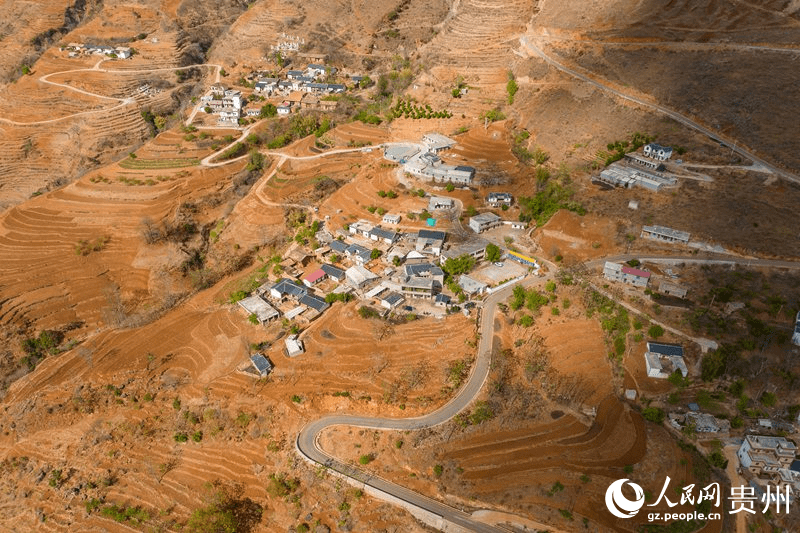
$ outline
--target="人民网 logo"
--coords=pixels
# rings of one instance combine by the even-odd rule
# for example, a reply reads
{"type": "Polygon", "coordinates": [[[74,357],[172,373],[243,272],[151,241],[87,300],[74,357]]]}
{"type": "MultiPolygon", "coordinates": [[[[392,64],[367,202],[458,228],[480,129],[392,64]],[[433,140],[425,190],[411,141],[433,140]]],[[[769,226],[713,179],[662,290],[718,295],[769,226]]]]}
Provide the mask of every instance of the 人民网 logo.
{"type": "Polygon", "coordinates": [[[605,499],[608,510],[614,515],[620,518],[630,518],[636,515],[644,505],[645,500],[644,491],[638,484],[631,482],[627,479],[620,479],[611,484],[606,491],[605,499]],[[627,483],[633,490],[635,494],[635,500],[628,500],[622,493],[622,487],[627,483]]]}

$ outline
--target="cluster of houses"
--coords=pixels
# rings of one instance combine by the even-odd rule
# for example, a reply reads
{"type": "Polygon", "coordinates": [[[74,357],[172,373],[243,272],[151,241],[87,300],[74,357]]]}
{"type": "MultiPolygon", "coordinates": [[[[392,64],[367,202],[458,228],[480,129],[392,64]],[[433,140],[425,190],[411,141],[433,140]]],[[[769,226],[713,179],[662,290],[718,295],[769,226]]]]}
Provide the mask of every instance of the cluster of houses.
{"type": "MultiPolygon", "coordinates": [[[[287,115],[297,109],[319,109],[328,112],[336,107],[336,100],[326,100],[324,96],[346,92],[346,86],[342,84],[316,82],[321,77],[335,74],[337,70],[332,67],[312,63],[307,66],[306,71],[290,70],[286,73],[286,79],[270,78],[260,78],[254,85],[253,93],[269,97],[276,96],[287,96],[299,92],[303,94],[299,97],[282,101],[277,107],[278,115],[287,115]]],[[[200,98],[199,108],[219,116],[220,125],[238,125],[241,117],[257,117],[260,113],[260,108],[253,106],[243,109],[244,99],[240,91],[216,84],[211,86],[209,92],[200,98]]]]}
{"type": "Polygon", "coordinates": [[[672,154],[672,148],[652,143],[643,146],[643,155],[632,153],[625,154],[624,162],[614,162],[592,179],[596,181],[617,187],[630,188],[636,186],[657,192],[663,188],[676,185],[677,180],[664,174],[665,167],[663,162],[668,160],[672,154]]]}
{"type": "Polygon", "coordinates": [[[67,51],[70,58],[74,58],[86,55],[96,55],[105,56],[110,58],[127,59],[133,55],[133,51],[130,47],[88,44],[78,43],[70,43],[66,46],[61,48],[62,51],[67,51]]]}
{"type": "Polygon", "coordinates": [[[404,171],[426,181],[432,181],[438,183],[452,183],[456,185],[469,186],[474,179],[475,171],[473,167],[462,165],[450,165],[444,164],[438,154],[443,151],[455,146],[456,142],[448,137],[435,133],[428,133],[423,136],[421,145],[410,144],[406,145],[391,145],[386,147],[383,154],[384,158],[403,165],[404,171]]]}
{"type": "MultiPolygon", "coordinates": [[[[652,277],[652,273],[645,270],[618,263],[608,261],[604,263],[603,275],[605,279],[615,282],[620,282],[632,285],[636,287],[647,288],[652,277]]],[[[662,294],[683,299],[688,294],[688,289],[680,285],[668,280],[661,280],[658,286],[658,291],[662,294]]]]}
{"type": "MultiPolygon", "coordinates": [[[[398,232],[385,225],[399,223],[400,216],[387,214],[381,224],[376,225],[364,220],[356,221],[332,233],[323,227],[314,236],[321,245],[309,255],[299,246],[294,247],[280,263],[283,277],[273,282],[267,282],[237,304],[258,323],[266,324],[282,317],[287,320],[309,323],[324,313],[330,306],[328,295],[351,294],[366,301],[374,300],[389,313],[410,300],[427,304],[431,314],[444,315],[451,306],[451,296],[443,293],[445,277],[442,267],[448,259],[468,255],[479,261],[484,259],[487,242],[479,239],[460,245],[446,245],[447,232],[424,228],[413,232],[398,232]]],[[[465,298],[476,298],[491,290],[487,284],[467,275],[461,275],[456,281],[465,298]]],[[[286,356],[302,354],[305,349],[300,335],[284,339],[286,356]]],[[[507,258],[529,267],[538,268],[535,259],[509,250],[507,258]]],[[[260,368],[272,370],[257,357],[260,368]]],[[[255,362],[251,360],[254,369],[259,373],[255,362]]]]}
{"type": "Polygon", "coordinates": [[[731,428],[731,424],[728,420],[715,417],[711,414],[699,412],[700,406],[692,402],[689,406],[689,412],[685,413],[669,413],[669,419],[670,425],[674,428],[680,431],[688,427],[692,428],[696,433],[713,434],[716,436],[723,436],[729,434],[731,428]]]}

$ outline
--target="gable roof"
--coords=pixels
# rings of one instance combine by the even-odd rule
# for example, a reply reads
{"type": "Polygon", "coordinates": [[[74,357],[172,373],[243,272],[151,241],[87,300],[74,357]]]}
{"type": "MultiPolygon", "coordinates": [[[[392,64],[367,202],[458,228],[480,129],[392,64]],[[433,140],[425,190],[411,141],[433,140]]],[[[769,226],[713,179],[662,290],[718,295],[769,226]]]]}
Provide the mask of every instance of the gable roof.
{"type": "Polygon", "coordinates": [[[292,281],[286,278],[282,278],[274,285],[273,285],[272,289],[280,293],[282,296],[287,294],[298,298],[306,295],[307,291],[305,288],[298,285],[292,281]]]}
{"type": "Polygon", "coordinates": [[[301,298],[300,297],[299,303],[305,305],[314,309],[319,312],[323,311],[329,307],[329,304],[323,299],[315,295],[307,294],[301,298]]]}
{"type": "Polygon", "coordinates": [[[338,268],[332,265],[327,264],[323,264],[320,268],[329,276],[336,279],[340,279],[344,278],[345,274],[344,270],[338,268]]]}
{"type": "Polygon", "coordinates": [[[381,298],[381,300],[393,306],[394,305],[403,300],[403,296],[400,294],[395,292],[391,292],[381,298]]]}
{"type": "Polygon", "coordinates": [[[396,232],[388,230],[379,227],[375,227],[369,232],[370,236],[374,235],[379,238],[383,239],[387,239],[394,240],[397,236],[396,232]]]}
{"type": "Polygon", "coordinates": [[[345,253],[348,247],[348,244],[342,241],[334,240],[329,243],[329,247],[334,251],[341,253],[345,253]]]}
{"type": "Polygon", "coordinates": [[[436,231],[432,230],[420,229],[418,232],[418,239],[425,239],[438,240],[445,241],[446,233],[442,231],[436,231]]]}
{"type": "Polygon", "coordinates": [[[321,267],[305,276],[303,279],[311,283],[318,281],[327,275],[327,274],[321,267]]]}
{"type": "Polygon", "coordinates": [[[363,252],[372,253],[368,249],[360,245],[354,243],[348,246],[345,251],[348,255],[359,255],[365,253],[363,252]]]}
{"type": "Polygon", "coordinates": [[[647,348],[648,352],[655,353],[660,355],[671,356],[676,356],[683,357],[684,354],[682,346],[678,345],[671,344],[667,344],[652,342],[647,342],[647,348]]]}
{"type": "Polygon", "coordinates": [[[421,263],[419,264],[410,264],[404,265],[404,272],[406,276],[442,276],[444,274],[441,268],[429,263],[421,263]]]}
{"type": "Polygon", "coordinates": [[[628,266],[622,266],[622,273],[627,274],[633,275],[639,277],[649,278],[651,276],[650,272],[628,266]]]}
{"type": "Polygon", "coordinates": [[[265,375],[271,371],[273,367],[272,363],[262,354],[257,353],[250,356],[251,361],[253,365],[260,375],[265,375]]]}

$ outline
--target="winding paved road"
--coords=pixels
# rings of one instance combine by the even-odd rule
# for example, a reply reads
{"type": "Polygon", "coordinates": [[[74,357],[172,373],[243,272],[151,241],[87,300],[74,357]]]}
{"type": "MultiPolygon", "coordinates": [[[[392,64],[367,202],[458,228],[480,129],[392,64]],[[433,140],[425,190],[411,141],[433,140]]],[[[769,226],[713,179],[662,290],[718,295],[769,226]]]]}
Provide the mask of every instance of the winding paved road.
{"type": "Polygon", "coordinates": [[[705,135],[714,141],[723,144],[742,156],[747,158],[769,170],[773,173],[795,183],[800,183],[800,177],[772,165],[732,142],[724,138],[717,132],[705,127],[686,116],[678,112],[655,103],[647,101],[623,92],[589,76],[593,73],[581,69],[583,72],[565,65],[547,54],[524,34],[520,39],[521,46],[532,55],[536,55],[555,68],[567,74],[607,92],[626,100],[655,110],[705,135]]]}
{"type": "MultiPolygon", "coordinates": [[[[303,428],[296,440],[296,449],[306,459],[327,467],[345,476],[391,495],[457,525],[472,531],[490,533],[504,530],[500,527],[489,525],[475,520],[469,514],[342,462],[325,452],[320,446],[318,439],[321,431],[333,426],[342,425],[391,430],[416,430],[433,427],[448,421],[468,406],[478,395],[489,374],[494,334],[494,323],[497,304],[510,296],[514,286],[510,286],[493,294],[484,302],[480,330],[480,345],[469,379],[457,395],[441,408],[425,416],[403,419],[380,418],[350,415],[336,415],[328,416],[310,423],[303,428]]],[[[521,284],[528,286],[542,281],[537,278],[526,278],[521,284]]]]}

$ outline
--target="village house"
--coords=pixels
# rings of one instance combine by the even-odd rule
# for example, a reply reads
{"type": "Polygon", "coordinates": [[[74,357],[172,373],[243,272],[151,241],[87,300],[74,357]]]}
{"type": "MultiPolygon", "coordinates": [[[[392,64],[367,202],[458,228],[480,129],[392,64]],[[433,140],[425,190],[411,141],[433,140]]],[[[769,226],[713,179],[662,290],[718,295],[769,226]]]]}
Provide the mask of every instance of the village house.
{"type": "Polygon", "coordinates": [[[368,234],[370,239],[374,241],[380,241],[388,245],[393,244],[398,238],[398,233],[378,227],[375,227],[370,230],[368,234]]]}
{"type": "Polygon", "coordinates": [[[307,294],[303,296],[298,300],[298,304],[305,306],[319,314],[323,313],[330,305],[322,298],[313,294],[307,294]]]}
{"type": "Polygon", "coordinates": [[[345,271],[336,267],[332,265],[327,264],[323,264],[320,268],[325,272],[326,276],[330,278],[340,282],[345,279],[345,271]]]}
{"type": "Polygon", "coordinates": [[[382,223],[387,224],[399,224],[401,220],[401,215],[397,214],[392,214],[388,213],[383,216],[382,223]]]}
{"type": "Polygon", "coordinates": [[[736,453],[742,467],[755,475],[776,473],[779,469],[787,469],[795,459],[797,447],[794,443],[782,437],[747,435],[736,453]]]}
{"type": "Polygon", "coordinates": [[[288,70],[286,74],[286,78],[289,80],[293,80],[302,77],[304,77],[304,72],[299,70],[288,70]]]}
{"type": "Polygon", "coordinates": [[[256,92],[262,92],[270,94],[277,89],[277,85],[279,80],[276,78],[266,78],[262,79],[255,83],[254,90],[256,92]]]}
{"type": "Polygon", "coordinates": [[[370,233],[375,226],[369,222],[365,220],[359,220],[348,225],[348,230],[351,234],[363,236],[365,238],[369,238],[370,233]]]}
{"type": "Polygon", "coordinates": [[[490,192],[486,198],[486,203],[493,207],[499,207],[503,205],[511,205],[513,201],[513,197],[510,193],[502,192],[490,192]]]}
{"type": "Polygon", "coordinates": [[[285,343],[286,353],[289,357],[294,357],[303,353],[304,353],[304,345],[302,341],[298,337],[295,333],[294,335],[290,335],[285,339],[285,343]]]}
{"type": "Polygon", "coordinates": [[[656,143],[649,143],[644,146],[643,151],[644,155],[653,159],[660,161],[664,161],[669,160],[671,156],[673,151],[671,147],[666,146],[662,146],[656,143]]]}
{"type": "Polygon", "coordinates": [[[269,359],[260,353],[250,355],[250,360],[253,367],[257,373],[261,377],[265,377],[273,370],[273,366],[269,359]]]}
{"type": "Polygon", "coordinates": [[[411,298],[432,299],[434,295],[435,287],[435,283],[433,278],[425,278],[413,276],[402,279],[401,284],[401,291],[404,296],[411,298]]]}
{"type": "Polygon", "coordinates": [[[606,262],[603,273],[605,278],[614,281],[626,283],[639,287],[646,287],[649,281],[651,273],[643,270],[638,269],[625,265],[610,262],[606,262]]]}
{"type": "Polygon", "coordinates": [[[469,226],[475,233],[481,233],[502,225],[502,221],[499,216],[491,212],[486,212],[470,217],[469,222],[469,226]]]}
{"type": "Polygon", "coordinates": [[[280,115],[287,115],[291,113],[292,107],[292,103],[287,101],[283,102],[277,106],[277,114],[280,115]]]}
{"type": "Polygon", "coordinates": [[[253,295],[238,301],[239,306],[243,308],[248,315],[255,315],[259,323],[263,324],[279,317],[279,312],[260,296],[256,295],[253,295]]]}
{"type": "Polygon", "coordinates": [[[470,296],[483,294],[488,287],[488,285],[464,274],[459,277],[458,284],[465,293],[470,296]]]}
{"type": "Polygon", "coordinates": [[[129,47],[117,47],[116,50],[116,54],[119,59],[127,59],[131,57],[132,55],[132,49],[129,47]]]}
{"type": "Polygon", "coordinates": [[[685,298],[688,292],[686,288],[676,284],[665,280],[660,282],[659,288],[659,292],[666,295],[674,296],[680,298],[685,298]]]}
{"type": "Polygon", "coordinates": [[[225,86],[220,84],[213,84],[215,85],[211,85],[210,90],[213,94],[221,97],[224,96],[226,90],[227,90],[225,86]]]}
{"type": "Polygon", "coordinates": [[[690,233],[661,226],[653,226],[643,225],[640,237],[667,242],[671,242],[688,243],[690,238],[690,233]]]}
{"type": "Polygon", "coordinates": [[[356,265],[349,268],[344,272],[348,283],[355,289],[361,289],[373,280],[378,279],[378,276],[360,265],[356,265]]]}
{"type": "Polygon", "coordinates": [[[440,307],[446,307],[450,304],[451,300],[450,296],[440,293],[435,296],[434,301],[434,305],[440,307]]]}
{"type": "Polygon", "coordinates": [[[393,309],[404,302],[405,298],[400,294],[396,292],[389,292],[389,293],[381,297],[380,301],[382,306],[388,309],[393,309]]]}
{"type": "Polygon", "coordinates": [[[368,263],[371,259],[371,250],[357,244],[352,244],[347,247],[345,251],[345,255],[358,264],[362,265],[368,263]]]}
{"type": "Polygon", "coordinates": [[[310,288],[324,280],[327,275],[325,271],[321,268],[320,268],[308,274],[302,278],[303,284],[310,288]]]}
{"type": "Polygon", "coordinates": [[[680,371],[683,377],[688,376],[688,369],[684,361],[682,347],[678,345],[667,344],[651,342],[647,342],[645,356],[647,376],[660,379],[666,379],[676,371],[680,371]]]}
{"type": "Polygon", "coordinates": [[[452,198],[435,196],[431,196],[429,200],[428,207],[427,209],[430,211],[441,210],[448,210],[453,209],[454,205],[454,201],[452,198]]]}
{"type": "Polygon", "coordinates": [[[272,298],[276,300],[280,300],[287,296],[297,300],[306,295],[308,292],[306,288],[297,284],[293,281],[285,278],[282,278],[272,286],[269,291],[272,298]]]}
{"type": "Polygon", "coordinates": [[[446,237],[446,233],[441,231],[428,230],[422,229],[418,231],[416,243],[416,251],[422,253],[431,254],[437,256],[441,254],[442,247],[446,237]]]}
{"type": "Polygon", "coordinates": [[[443,135],[436,133],[426,133],[422,139],[423,143],[429,152],[437,153],[450,148],[456,144],[455,141],[443,135]]]}
{"type": "Polygon", "coordinates": [[[345,254],[349,246],[345,241],[334,239],[329,243],[329,247],[331,251],[339,255],[345,254]]]}
{"type": "Polygon", "coordinates": [[[452,246],[442,252],[440,259],[440,263],[443,264],[449,259],[456,259],[462,256],[469,256],[478,261],[484,260],[486,246],[488,242],[481,239],[477,239],[457,246],[452,246]]]}
{"type": "Polygon", "coordinates": [[[444,271],[439,267],[429,263],[421,263],[419,264],[407,264],[403,266],[403,274],[405,278],[414,277],[428,278],[432,279],[437,283],[439,288],[444,284],[444,271]]]}

